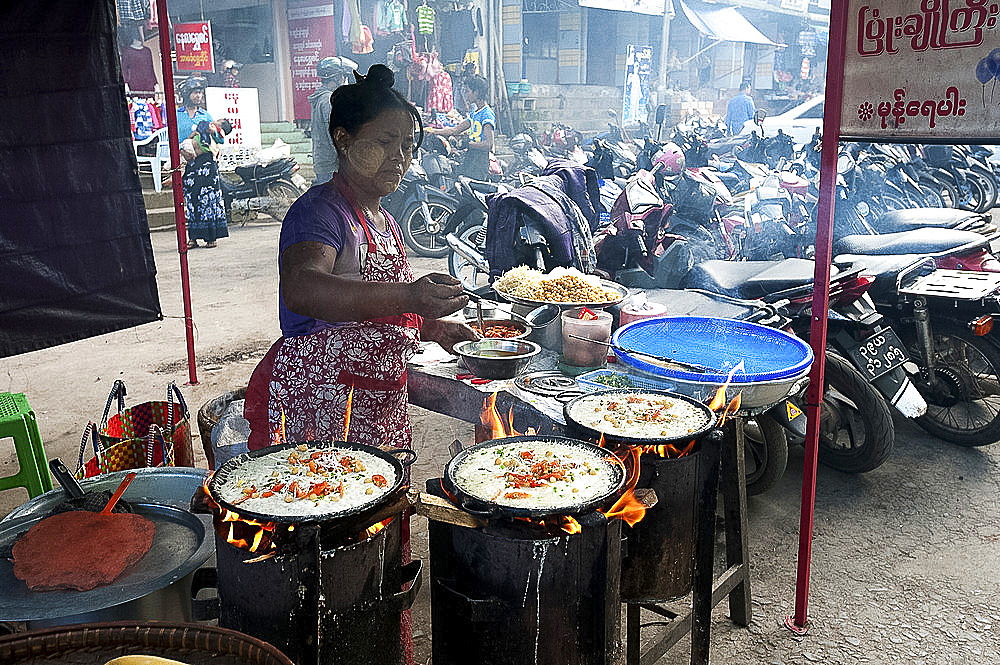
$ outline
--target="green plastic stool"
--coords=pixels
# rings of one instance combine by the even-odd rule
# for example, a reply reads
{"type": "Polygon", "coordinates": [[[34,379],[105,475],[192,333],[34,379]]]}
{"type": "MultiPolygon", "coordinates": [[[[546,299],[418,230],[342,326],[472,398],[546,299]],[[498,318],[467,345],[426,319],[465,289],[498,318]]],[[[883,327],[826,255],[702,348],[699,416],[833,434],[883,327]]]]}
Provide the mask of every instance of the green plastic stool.
{"type": "Polygon", "coordinates": [[[14,475],[0,478],[0,491],[23,486],[28,492],[31,498],[52,489],[52,483],[48,470],[47,461],[35,416],[24,394],[0,393],[0,439],[13,438],[20,470],[14,475]]]}

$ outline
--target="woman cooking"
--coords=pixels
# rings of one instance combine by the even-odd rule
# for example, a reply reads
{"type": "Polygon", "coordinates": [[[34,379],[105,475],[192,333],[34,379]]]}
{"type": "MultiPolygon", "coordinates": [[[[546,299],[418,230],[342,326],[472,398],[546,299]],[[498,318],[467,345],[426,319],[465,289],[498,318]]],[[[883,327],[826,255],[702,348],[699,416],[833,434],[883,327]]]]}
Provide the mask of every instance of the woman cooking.
{"type": "MultiPolygon", "coordinates": [[[[337,88],[332,94],[329,129],[339,160],[339,170],[330,181],[312,187],[291,206],[283,222],[279,246],[279,316],[283,337],[277,341],[254,371],[247,390],[244,414],[251,426],[249,447],[256,450],[279,442],[347,440],[373,446],[411,447],[411,430],[407,412],[406,365],[423,339],[436,341],[446,349],[463,340],[477,337],[465,324],[438,319],[464,307],[468,300],[456,278],[433,273],[414,281],[397,224],[380,206],[380,199],[396,190],[413,157],[415,128],[423,129],[418,111],[393,88],[393,73],[383,65],[372,65],[367,76],[354,75],[358,82],[337,88]],[[348,427],[346,412],[349,399],[352,410],[348,427]]],[[[404,558],[408,559],[408,524],[404,521],[404,558]]],[[[404,641],[411,654],[408,624],[404,619],[404,641]]]]}
{"type": "Polygon", "coordinates": [[[254,372],[247,392],[246,414],[251,426],[250,449],[259,449],[279,441],[283,430],[286,441],[344,440],[346,403],[351,394],[351,420],[346,439],[370,445],[410,446],[411,435],[407,414],[406,365],[422,339],[436,341],[448,350],[459,341],[477,337],[465,324],[438,319],[462,308],[468,302],[458,280],[443,274],[429,274],[415,281],[404,251],[399,227],[380,206],[380,199],[397,189],[412,160],[415,127],[422,128],[418,111],[391,87],[394,78],[387,67],[375,64],[357,83],[339,87],[331,97],[330,131],[340,162],[339,171],[330,182],[312,187],[291,206],[282,225],[279,250],[279,316],[283,337],[275,343],[254,372]]]}

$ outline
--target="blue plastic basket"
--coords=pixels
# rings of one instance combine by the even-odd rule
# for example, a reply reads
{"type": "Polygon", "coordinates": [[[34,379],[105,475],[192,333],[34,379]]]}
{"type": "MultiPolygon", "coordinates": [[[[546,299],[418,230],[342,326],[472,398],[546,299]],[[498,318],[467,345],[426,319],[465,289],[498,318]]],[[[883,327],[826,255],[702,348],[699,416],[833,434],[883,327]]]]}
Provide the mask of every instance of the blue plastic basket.
{"type": "Polygon", "coordinates": [[[711,317],[680,316],[643,319],[631,323],[617,330],[612,337],[612,342],[621,347],[710,368],[713,372],[699,373],[664,367],[643,356],[614,350],[622,363],[643,372],[662,377],[705,383],[724,383],[730,371],[742,361],[745,369],[731,377],[734,384],[782,380],[803,374],[813,361],[812,349],[803,341],[782,331],[747,322],[711,317]]]}

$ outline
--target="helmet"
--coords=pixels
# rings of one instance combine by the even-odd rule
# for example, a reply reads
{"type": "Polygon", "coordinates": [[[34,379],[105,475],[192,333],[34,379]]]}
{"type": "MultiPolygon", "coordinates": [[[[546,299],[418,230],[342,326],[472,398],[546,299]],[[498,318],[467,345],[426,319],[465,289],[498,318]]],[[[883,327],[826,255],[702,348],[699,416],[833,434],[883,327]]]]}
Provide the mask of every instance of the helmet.
{"type": "Polygon", "coordinates": [[[684,169],[686,164],[685,155],[678,145],[672,142],[667,142],[653,160],[654,167],[659,165],[663,173],[667,175],[676,175],[681,173],[684,169]]]}
{"type": "Polygon", "coordinates": [[[317,64],[317,74],[321,79],[325,79],[345,75],[351,71],[355,70],[359,67],[358,63],[345,57],[335,56],[333,57],[325,57],[319,60],[317,64]]]}
{"type": "Polygon", "coordinates": [[[519,133],[510,140],[510,148],[517,154],[523,154],[528,152],[534,145],[531,136],[523,133],[519,133]]]}
{"type": "Polygon", "coordinates": [[[188,78],[179,85],[178,90],[182,98],[186,100],[192,92],[199,89],[204,90],[207,86],[207,82],[205,78],[197,75],[193,75],[188,78]]]}
{"type": "Polygon", "coordinates": [[[231,59],[228,59],[223,62],[223,69],[226,70],[234,69],[238,70],[242,68],[241,64],[231,59]]]}

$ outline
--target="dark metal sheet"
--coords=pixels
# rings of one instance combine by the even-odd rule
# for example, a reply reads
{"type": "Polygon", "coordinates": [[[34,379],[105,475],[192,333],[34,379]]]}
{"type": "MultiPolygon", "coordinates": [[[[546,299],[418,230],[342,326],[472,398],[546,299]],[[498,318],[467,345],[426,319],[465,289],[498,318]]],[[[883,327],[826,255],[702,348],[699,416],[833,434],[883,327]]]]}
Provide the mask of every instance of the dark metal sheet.
{"type": "MultiPolygon", "coordinates": [[[[197,516],[191,512],[168,506],[141,503],[133,505],[135,512],[151,520],[157,526],[152,546],[145,556],[126,570],[122,577],[108,585],[87,591],[64,590],[35,592],[28,589],[25,583],[14,576],[12,560],[0,558],[0,621],[28,621],[57,618],[100,610],[137,599],[165,587],[201,566],[214,551],[214,538],[210,516],[197,516]]],[[[0,527],[0,551],[9,550],[18,537],[45,517],[34,515],[20,519],[6,521],[0,527]]]]}
{"type": "MultiPolygon", "coordinates": [[[[137,473],[135,480],[130,484],[122,498],[129,503],[157,504],[187,510],[196,491],[204,482],[208,475],[208,470],[189,467],[155,467],[131,470],[137,473]]],[[[0,530],[7,521],[32,516],[45,516],[57,505],[66,500],[66,492],[58,487],[28,501],[15,509],[0,522],[0,530]]],[[[114,491],[129,471],[123,470],[82,480],[80,483],[85,492],[100,492],[104,490],[114,491]]]]}

